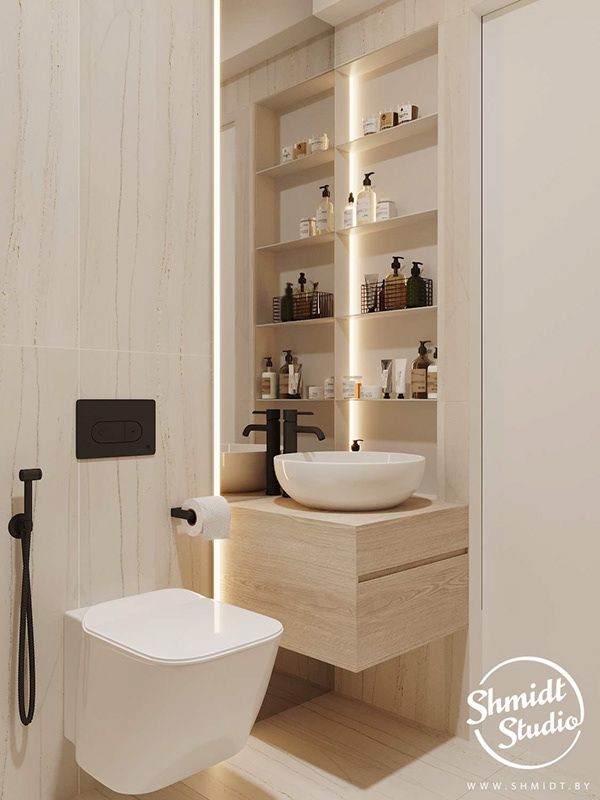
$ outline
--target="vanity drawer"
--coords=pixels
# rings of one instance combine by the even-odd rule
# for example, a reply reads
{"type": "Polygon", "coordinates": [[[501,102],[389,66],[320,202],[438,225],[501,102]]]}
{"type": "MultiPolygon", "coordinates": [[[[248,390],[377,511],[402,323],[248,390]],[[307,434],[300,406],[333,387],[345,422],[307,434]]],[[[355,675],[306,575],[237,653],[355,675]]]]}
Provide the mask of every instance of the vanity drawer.
{"type": "Polygon", "coordinates": [[[358,583],[357,602],[357,624],[358,662],[354,671],[362,670],[454,632],[466,626],[468,621],[468,556],[464,554],[358,583]]]}

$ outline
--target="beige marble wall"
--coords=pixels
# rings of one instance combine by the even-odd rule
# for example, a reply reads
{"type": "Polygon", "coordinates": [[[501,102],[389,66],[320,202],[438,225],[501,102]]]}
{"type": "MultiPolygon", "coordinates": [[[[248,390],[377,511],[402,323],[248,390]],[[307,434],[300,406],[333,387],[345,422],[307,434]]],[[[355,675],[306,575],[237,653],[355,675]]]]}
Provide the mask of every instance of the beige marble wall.
{"type": "Polygon", "coordinates": [[[30,728],[20,727],[15,698],[18,597],[21,563],[17,542],[0,534],[0,636],[5,657],[0,660],[0,800],[68,800],[77,794],[80,781],[72,747],[62,736],[62,614],[67,608],[174,584],[207,589],[211,570],[211,549],[176,536],[167,509],[188,495],[211,492],[211,128],[211,4],[184,0],[5,0],[0,11],[0,103],[4,113],[0,146],[0,419],[0,518],[6,520],[22,506],[22,486],[16,477],[20,467],[41,465],[45,477],[35,488],[35,528],[33,542],[33,580],[38,679],[37,715],[30,728]],[[77,397],[154,397],[157,402],[157,452],[154,457],[77,463],[74,453],[74,410],[77,397]]]}

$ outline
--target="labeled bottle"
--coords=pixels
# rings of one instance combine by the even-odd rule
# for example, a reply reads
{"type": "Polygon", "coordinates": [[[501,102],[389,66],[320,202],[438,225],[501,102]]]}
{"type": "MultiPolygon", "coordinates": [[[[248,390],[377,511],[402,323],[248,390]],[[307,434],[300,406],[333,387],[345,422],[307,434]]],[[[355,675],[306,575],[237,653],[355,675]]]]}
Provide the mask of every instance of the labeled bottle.
{"type": "Polygon", "coordinates": [[[357,198],[356,221],[357,225],[369,224],[375,222],[376,218],[376,193],[372,187],[372,183],[370,178],[375,172],[368,172],[364,174],[363,189],[358,193],[357,198]]]}
{"type": "Polygon", "coordinates": [[[420,275],[421,271],[420,267],[423,266],[423,262],[412,261],[411,275],[407,281],[407,298],[406,307],[411,308],[424,307],[427,303],[427,292],[425,279],[420,275]]]}
{"type": "Polygon", "coordinates": [[[293,321],[294,317],[293,283],[287,282],[284,296],[281,298],[280,311],[281,322],[288,322],[293,321]]]}
{"type": "Polygon", "coordinates": [[[285,355],[284,363],[281,367],[279,373],[280,373],[279,382],[279,399],[290,399],[290,373],[293,377],[294,364],[294,360],[291,349],[282,351],[285,355]]]}
{"type": "Polygon", "coordinates": [[[348,201],[344,209],[343,228],[349,228],[356,226],[356,208],[353,194],[351,191],[348,196],[348,201]]]}
{"type": "Polygon", "coordinates": [[[277,399],[277,376],[273,367],[272,358],[270,355],[265,358],[265,366],[261,376],[261,399],[266,400],[277,399]]]}
{"type": "Polygon", "coordinates": [[[427,352],[427,345],[431,340],[420,340],[420,344],[417,358],[412,362],[411,379],[411,394],[413,399],[427,399],[427,373],[431,362],[428,357],[427,352]]]}
{"type": "Polygon", "coordinates": [[[400,262],[403,256],[393,256],[391,267],[393,271],[384,279],[382,293],[383,291],[382,304],[380,301],[380,310],[390,310],[405,309],[407,304],[407,282],[405,277],[402,273],[403,266],[400,262]]]}
{"type": "Polygon", "coordinates": [[[438,367],[437,363],[438,355],[438,347],[436,346],[433,351],[433,360],[427,371],[427,395],[428,399],[438,399],[438,367]]]}
{"type": "Polygon", "coordinates": [[[317,208],[316,221],[316,230],[318,235],[334,231],[334,207],[330,197],[329,184],[318,187],[322,190],[322,198],[317,208]]]}

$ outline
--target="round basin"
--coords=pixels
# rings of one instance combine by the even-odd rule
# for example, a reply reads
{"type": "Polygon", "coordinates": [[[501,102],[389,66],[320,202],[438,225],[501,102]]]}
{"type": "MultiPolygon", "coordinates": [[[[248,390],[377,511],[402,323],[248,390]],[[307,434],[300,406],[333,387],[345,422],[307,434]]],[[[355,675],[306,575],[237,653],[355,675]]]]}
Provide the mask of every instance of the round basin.
{"type": "Polygon", "coordinates": [[[367,452],[310,452],[275,456],[275,470],[280,484],[293,499],[305,506],[326,510],[349,511],[361,511],[385,509],[399,505],[410,497],[421,484],[425,469],[425,460],[423,456],[405,453],[367,452]]]}
{"type": "Polygon", "coordinates": [[[221,444],[221,490],[222,494],[245,492],[252,492],[264,489],[266,484],[266,446],[258,444],[221,444]]]}

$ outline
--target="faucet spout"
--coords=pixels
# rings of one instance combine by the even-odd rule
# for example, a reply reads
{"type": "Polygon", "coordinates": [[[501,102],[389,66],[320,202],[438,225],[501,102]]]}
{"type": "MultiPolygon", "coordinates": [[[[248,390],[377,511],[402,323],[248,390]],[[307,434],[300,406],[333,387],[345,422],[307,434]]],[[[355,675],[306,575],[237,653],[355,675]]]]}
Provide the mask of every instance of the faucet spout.
{"type": "Polygon", "coordinates": [[[318,439],[319,441],[323,441],[326,437],[322,430],[315,426],[297,426],[296,431],[298,433],[314,434],[318,439]]]}
{"type": "Polygon", "coordinates": [[[267,426],[258,424],[248,424],[242,432],[243,437],[248,437],[251,432],[267,432],[267,426]]]}

